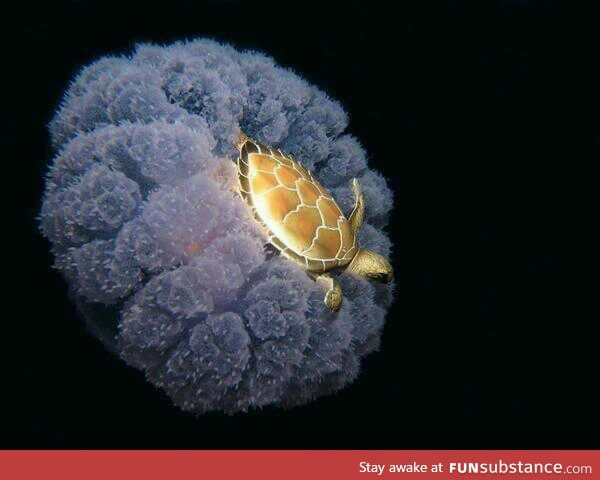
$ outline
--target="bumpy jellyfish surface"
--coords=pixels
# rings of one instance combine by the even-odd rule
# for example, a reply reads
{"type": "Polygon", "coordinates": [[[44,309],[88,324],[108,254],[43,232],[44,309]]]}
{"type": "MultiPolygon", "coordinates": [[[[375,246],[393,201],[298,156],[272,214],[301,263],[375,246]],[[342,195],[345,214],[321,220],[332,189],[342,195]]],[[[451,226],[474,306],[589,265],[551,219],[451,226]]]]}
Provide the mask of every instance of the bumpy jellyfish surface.
{"type": "Polygon", "coordinates": [[[323,304],[323,290],[299,266],[266,248],[266,237],[232,187],[236,181],[234,141],[240,129],[257,140],[291,154],[312,171],[348,215],[353,206],[352,177],[361,180],[367,211],[358,239],[361,247],[389,256],[391,243],[384,230],[392,204],[392,194],[383,176],[368,168],[366,154],[357,139],[345,132],[349,119],[340,104],[267,56],[254,52],[241,52],[213,41],[199,40],[165,46],[139,45],[130,56],[103,58],[84,68],[72,82],[49,128],[57,155],[50,166],[40,216],[40,230],[50,240],[56,267],[66,278],[74,299],[91,329],[106,345],[163,391],[182,409],[196,413],[217,410],[232,413],[269,405],[291,407],[341,389],[358,376],[362,358],[379,347],[385,315],[392,301],[393,285],[374,284],[346,273],[338,276],[344,295],[342,309],[334,314],[323,304]]]}

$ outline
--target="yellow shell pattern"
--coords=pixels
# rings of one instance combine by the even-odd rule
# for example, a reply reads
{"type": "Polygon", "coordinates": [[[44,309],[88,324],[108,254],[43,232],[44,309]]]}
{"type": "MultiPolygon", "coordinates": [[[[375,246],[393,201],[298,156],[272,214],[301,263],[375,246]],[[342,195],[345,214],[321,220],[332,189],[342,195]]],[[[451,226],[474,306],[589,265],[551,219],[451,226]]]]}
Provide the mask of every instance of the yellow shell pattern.
{"type": "Polygon", "coordinates": [[[348,221],[328,191],[317,182],[306,168],[289,156],[255,141],[248,139],[241,146],[238,161],[238,175],[241,196],[253,210],[256,220],[263,225],[272,244],[284,255],[300,264],[308,271],[318,273],[347,265],[357,252],[356,239],[348,221]]]}

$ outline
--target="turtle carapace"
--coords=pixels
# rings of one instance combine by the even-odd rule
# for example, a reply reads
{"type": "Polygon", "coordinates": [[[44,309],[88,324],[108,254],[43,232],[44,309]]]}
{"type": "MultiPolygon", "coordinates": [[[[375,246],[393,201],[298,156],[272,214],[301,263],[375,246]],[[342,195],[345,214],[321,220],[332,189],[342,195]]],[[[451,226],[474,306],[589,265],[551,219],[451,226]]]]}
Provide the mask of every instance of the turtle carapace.
{"type": "Polygon", "coordinates": [[[252,210],[255,218],[263,227],[270,243],[279,250],[281,254],[294,261],[314,279],[326,285],[325,303],[331,310],[338,311],[342,302],[342,292],[338,281],[327,272],[334,269],[340,269],[378,281],[390,282],[393,275],[392,267],[386,258],[374,252],[360,249],[357,243],[357,235],[364,217],[364,198],[357,179],[352,180],[356,203],[352,212],[347,219],[329,192],[313,177],[312,173],[289,155],[253,140],[241,133],[236,143],[239,154],[237,163],[240,195],[252,210]]]}

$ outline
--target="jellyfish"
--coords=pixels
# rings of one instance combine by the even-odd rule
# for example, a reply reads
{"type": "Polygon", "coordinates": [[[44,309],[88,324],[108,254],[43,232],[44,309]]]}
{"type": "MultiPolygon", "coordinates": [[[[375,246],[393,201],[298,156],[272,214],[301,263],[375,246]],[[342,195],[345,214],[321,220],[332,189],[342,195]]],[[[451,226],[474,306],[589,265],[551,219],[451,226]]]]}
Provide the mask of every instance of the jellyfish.
{"type": "Polygon", "coordinates": [[[368,166],[367,155],[357,138],[347,132],[348,117],[341,104],[262,53],[238,50],[212,40],[199,39],[163,46],[140,44],[129,55],[104,57],[83,68],[71,83],[49,127],[56,155],[49,165],[39,218],[40,231],[49,241],[56,269],[62,274],[89,330],[126,363],[144,373],[148,381],[166,393],[177,407],[198,415],[212,410],[233,413],[269,406],[291,408],[343,389],[358,376],[362,359],[379,348],[385,316],[393,300],[394,284],[373,284],[360,277],[341,273],[338,278],[345,295],[340,311],[332,311],[323,304],[323,290],[295,264],[267,247],[263,234],[232,187],[235,182],[235,140],[240,131],[296,157],[334,195],[346,215],[353,206],[352,178],[359,179],[366,201],[364,222],[358,238],[361,247],[389,257],[392,244],[385,230],[394,197],[383,176],[368,166]]]}

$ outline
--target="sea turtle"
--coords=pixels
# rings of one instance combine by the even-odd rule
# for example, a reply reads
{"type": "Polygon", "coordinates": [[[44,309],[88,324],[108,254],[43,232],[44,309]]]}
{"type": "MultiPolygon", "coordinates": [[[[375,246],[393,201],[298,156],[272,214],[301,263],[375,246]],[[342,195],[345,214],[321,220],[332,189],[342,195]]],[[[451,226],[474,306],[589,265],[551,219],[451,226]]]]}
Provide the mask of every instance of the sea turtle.
{"type": "Polygon", "coordinates": [[[357,235],[364,218],[364,198],[357,178],[353,180],[355,203],[352,213],[346,218],[331,195],[302,164],[289,155],[251,139],[242,132],[235,143],[240,155],[237,161],[240,195],[252,210],[254,217],[263,227],[270,243],[285,256],[299,264],[313,279],[326,285],[325,303],[333,311],[339,310],[342,302],[342,292],[338,281],[326,272],[337,268],[378,281],[389,282],[393,276],[393,270],[387,259],[372,251],[360,249],[357,244],[357,235]]]}

